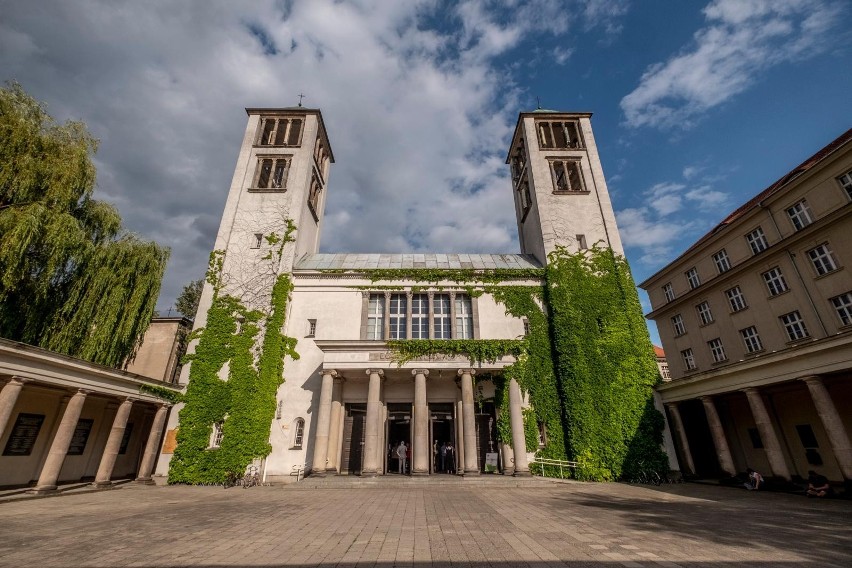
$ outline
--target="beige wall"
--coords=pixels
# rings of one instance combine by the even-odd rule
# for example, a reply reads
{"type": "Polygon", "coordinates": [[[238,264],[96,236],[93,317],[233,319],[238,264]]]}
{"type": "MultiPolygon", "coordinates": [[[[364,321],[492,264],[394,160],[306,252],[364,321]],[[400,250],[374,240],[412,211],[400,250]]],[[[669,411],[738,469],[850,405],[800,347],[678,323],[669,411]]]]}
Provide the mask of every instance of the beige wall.
{"type": "Polygon", "coordinates": [[[189,320],[182,318],[154,318],[144,336],[143,340],[132,361],[127,364],[127,371],[147,377],[171,383],[175,378],[175,372],[179,364],[179,360],[182,355],[180,351],[182,340],[180,333],[188,333],[190,324],[189,320]]]}

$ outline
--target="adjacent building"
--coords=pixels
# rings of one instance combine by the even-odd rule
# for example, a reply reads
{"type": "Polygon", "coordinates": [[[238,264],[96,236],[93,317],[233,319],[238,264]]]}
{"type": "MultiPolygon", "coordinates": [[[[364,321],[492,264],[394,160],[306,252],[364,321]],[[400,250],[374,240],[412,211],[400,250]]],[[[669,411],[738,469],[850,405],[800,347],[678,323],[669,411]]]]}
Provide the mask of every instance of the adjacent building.
{"type": "Polygon", "coordinates": [[[647,317],[655,321],[668,358],[671,380],[658,387],[678,441],[681,467],[699,476],[730,475],[751,467],[767,475],[789,480],[806,477],[811,468],[838,482],[852,479],[852,449],[848,432],[852,431],[852,182],[852,130],[849,130],[744,204],[672,262],[640,284],[650,297],[652,310],[647,317]]]}

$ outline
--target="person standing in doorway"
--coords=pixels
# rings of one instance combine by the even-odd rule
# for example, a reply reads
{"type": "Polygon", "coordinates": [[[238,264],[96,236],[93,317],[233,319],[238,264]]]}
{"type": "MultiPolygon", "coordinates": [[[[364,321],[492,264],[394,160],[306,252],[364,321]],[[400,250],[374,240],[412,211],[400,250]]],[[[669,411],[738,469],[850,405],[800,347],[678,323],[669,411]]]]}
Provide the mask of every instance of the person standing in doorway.
{"type": "Polygon", "coordinates": [[[440,451],[440,470],[442,473],[447,472],[448,468],[447,461],[447,446],[446,442],[441,444],[440,451]]]}
{"type": "Polygon", "coordinates": [[[406,474],[407,458],[407,446],[403,440],[399,445],[396,450],[396,454],[399,461],[399,474],[406,474]]]}

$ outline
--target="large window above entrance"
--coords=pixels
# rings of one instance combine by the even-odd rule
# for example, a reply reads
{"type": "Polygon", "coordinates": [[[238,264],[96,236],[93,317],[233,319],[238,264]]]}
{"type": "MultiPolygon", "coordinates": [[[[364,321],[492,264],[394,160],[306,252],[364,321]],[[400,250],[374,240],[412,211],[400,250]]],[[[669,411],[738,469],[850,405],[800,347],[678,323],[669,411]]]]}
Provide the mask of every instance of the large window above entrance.
{"type": "Polygon", "coordinates": [[[475,309],[473,300],[469,295],[461,293],[389,293],[369,293],[365,303],[362,327],[362,338],[367,340],[400,339],[475,339],[475,309]]]}

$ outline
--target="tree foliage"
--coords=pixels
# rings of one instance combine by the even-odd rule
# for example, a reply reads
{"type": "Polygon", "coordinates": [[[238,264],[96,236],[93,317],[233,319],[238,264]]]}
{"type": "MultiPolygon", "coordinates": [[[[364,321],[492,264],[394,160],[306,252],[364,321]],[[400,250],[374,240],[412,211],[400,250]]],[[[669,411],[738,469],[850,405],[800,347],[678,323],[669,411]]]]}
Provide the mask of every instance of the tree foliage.
{"type": "Polygon", "coordinates": [[[175,309],[184,316],[194,320],[197,311],[203,286],[204,280],[194,280],[185,285],[181,293],[177,298],[175,304],[175,309]]]}
{"type": "Polygon", "coordinates": [[[98,145],[82,122],[55,123],[42,105],[27,94],[18,84],[0,88],[0,208],[0,332],[2,336],[107,365],[119,366],[132,354],[151,319],[168,255],[168,250],[122,231],[121,218],[113,206],[92,198],[97,173],[91,159],[98,145]]]}

